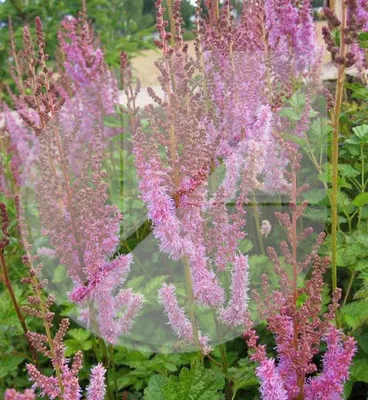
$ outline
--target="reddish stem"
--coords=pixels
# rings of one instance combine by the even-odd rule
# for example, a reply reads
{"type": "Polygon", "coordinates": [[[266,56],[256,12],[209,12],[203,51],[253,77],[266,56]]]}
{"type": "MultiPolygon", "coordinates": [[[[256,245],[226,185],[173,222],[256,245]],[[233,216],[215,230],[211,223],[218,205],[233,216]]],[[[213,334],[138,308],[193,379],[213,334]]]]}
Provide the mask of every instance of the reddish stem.
{"type": "Polygon", "coordinates": [[[8,291],[22,329],[24,331],[25,337],[30,348],[32,359],[35,364],[37,363],[37,358],[36,353],[29,339],[27,334],[28,330],[23,314],[22,314],[17,300],[9,277],[7,269],[4,255],[2,251],[0,251],[0,262],[3,274],[4,283],[8,291]]]}

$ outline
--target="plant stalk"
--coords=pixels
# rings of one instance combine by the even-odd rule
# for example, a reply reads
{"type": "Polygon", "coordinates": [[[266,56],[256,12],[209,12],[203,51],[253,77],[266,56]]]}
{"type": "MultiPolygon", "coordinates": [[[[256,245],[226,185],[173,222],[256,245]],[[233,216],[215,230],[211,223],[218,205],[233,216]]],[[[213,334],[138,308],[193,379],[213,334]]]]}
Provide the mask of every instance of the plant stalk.
{"type": "MultiPolygon", "coordinates": [[[[338,147],[339,143],[339,119],[343,97],[343,93],[345,78],[345,64],[344,62],[338,66],[338,73],[336,87],[336,91],[334,107],[332,113],[332,126],[333,130],[332,147],[332,184],[331,207],[332,220],[331,235],[331,239],[332,253],[331,258],[332,280],[332,291],[335,291],[337,287],[337,239],[338,217],[337,203],[338,189],[338,161],[339,151],[338,147]]],[[[347,11],[345,1],[341,0],[341,14],[340,37],[340,48],[339,55],[340,59],[345,60],[346,54],[345,34],[347,23],[347,11]]]]}
{"type": "Polygon", "coordinates": [[[37,358],[36,353],[29,339],[27,334],[28,330],[24,317],[22,313],[14,292],[8,273],[4,255],[2,251],[0,251],[0,261],[5,285],[8,291],[15,310],[19,321],[23,331],[31,352],[32,360],[37,365],[37,358]]]}

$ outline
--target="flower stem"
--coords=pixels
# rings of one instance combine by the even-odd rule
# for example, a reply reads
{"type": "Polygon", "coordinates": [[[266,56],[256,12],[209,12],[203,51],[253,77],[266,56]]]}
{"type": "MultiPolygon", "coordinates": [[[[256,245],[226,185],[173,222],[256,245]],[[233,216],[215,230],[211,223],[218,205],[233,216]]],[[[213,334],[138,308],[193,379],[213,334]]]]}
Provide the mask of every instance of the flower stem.
{"type": "MultiPolygon", "coordinates": [[[[292,190],[291,194],[292,214],[291,234],[292,248],[292,259],[293,279],[292,284],[294,305],[295,309],[295,313],[293,322],[294,334],[294,344],[295,352],[297,353],[299,349],[298,336],[299,338],[299,323],[296,312],[297,308],[298,292],[297,282],[298,274],[297,247],[297,181],[297,173],[295,168],[293,165],[292,178],[292,190]]],[[[304,400],[304,376],[297,371],[297,384],[299,388],[299,392],[296,400],[304,400]]]]}
{"type": "MultiPolygon", "coordinates": [[[[336,91],[334,107],[332,113],[332,126],[333,130],[332,145],[332,184],[331,207],[332,219],[331,238],[332,254],[331,258],[332,278],[332,292],[334,292],[337,287],[337,237],[338,217],[337,206],[338,184],[338,160],[339,152],[338,148],[339,130],[339,119],[342,103],[345,78],[345,64],[344,62],[339,65],[336,87],[336,91]]],[[[340,59],[345,60],[346,54],[345,34],[347,22],[347,13],[345,1],[341,0],[341,14],[340,37],[340,50],[339,55],[340,59]]]]}
{"type": "Polygon", "coordinates": [[[185,273],[186,284],[188,293],[188,310],[190,319],[192,326],[194,342],[195,346],[199,348],[200,350],[200,343],[199,338],[198,327],[195,312],[193,285],[190,267],[188,260],[185,256],[183,260],[184,265],[185,273]]]}
{"type": "Polygon", "coordinates": [[[262,255],[266,255],[265,249],[264,246],[263,239],[261,235],[260,215],[259,209],[256,202],[256,197],[254,192],[253,191],[252,198],[252,207],[254,212],[254,216],[256,227],[257,234],[258,240],[262,254],[262,255]]]}
{"type": "Polygon", "coordinates": [[[11,282],[9,278],[8,272],[4,255],[2,251],[0,251],[0,261],[4,282],[5,285],[8,291],[15,310],[19,321],[23,331],[31,352],[32,357],[32,361],[36,364],[37,362],[37,358],[36,353],[31,343],[28,338],[28,329],[23,315],[21,311],[13,289],[11,282]]]}

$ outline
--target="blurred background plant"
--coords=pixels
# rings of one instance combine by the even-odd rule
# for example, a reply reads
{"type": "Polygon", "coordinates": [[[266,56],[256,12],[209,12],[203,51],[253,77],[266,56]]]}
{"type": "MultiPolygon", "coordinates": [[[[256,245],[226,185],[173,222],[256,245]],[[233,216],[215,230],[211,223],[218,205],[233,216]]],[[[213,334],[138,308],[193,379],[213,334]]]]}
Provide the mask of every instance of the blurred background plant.
{"type": "MultiPolygon", "coordinates": [[[[106,62],[112,67],[118,67],[119,63],[120,52],[124,51],[131,56],[135,55],[144,49],[155,48],[153,41],[155,29],[154,23],[155,19],[155,0],[89,0],[87,5],[89,17],[92,22],[104,49],[106,62]]],[[[67,16],[76,15],[81,6],[81,0],[0,0],[0,81],[1,87],[5,84],[12,85],[12,81],[8,73],[9,57],[9,43],[8,19],[11,18],[15,35],[16,44],[19,48],[22,37],[22,30],[24,25],[30,25],[31,29],[36,15],[43,21],[47,46],[46,50],[48,54],[54,56],[57,45],[57,33],[61,21],[67,16]]],[[[183,0],[182,5],[183,19],[188,30],[187,37],[191,38],[191,18],[194,14],[194,5],[188,0],[183,0]]],[[[5,91],[1,90],[1,99],[6,96],[5,91]]]]}

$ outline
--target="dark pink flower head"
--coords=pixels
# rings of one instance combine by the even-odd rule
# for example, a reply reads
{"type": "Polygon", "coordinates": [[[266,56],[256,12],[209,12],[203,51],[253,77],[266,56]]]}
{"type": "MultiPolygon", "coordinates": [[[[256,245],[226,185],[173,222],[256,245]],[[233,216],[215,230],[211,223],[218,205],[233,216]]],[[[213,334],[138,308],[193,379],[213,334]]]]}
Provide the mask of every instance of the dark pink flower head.
{"type": "Polygon", "coordinates": [[[349,375],[349,370],[353,357],[357,350],[355,340],[351,337],[345,336],[342,331],[331,325],[325,339],[327,346],[327,350],[323,357],[323,368],[321,374],[318,375],[308,380],[306,385],[305,392],[307,400],[320,399],[340,399],[343,394],[344,384],[348,379],[349,375]]]}

